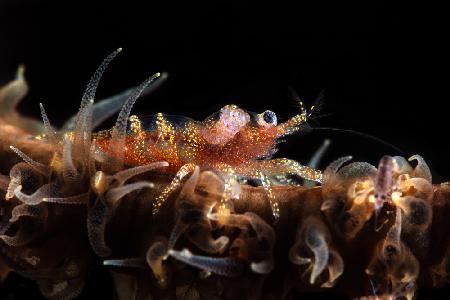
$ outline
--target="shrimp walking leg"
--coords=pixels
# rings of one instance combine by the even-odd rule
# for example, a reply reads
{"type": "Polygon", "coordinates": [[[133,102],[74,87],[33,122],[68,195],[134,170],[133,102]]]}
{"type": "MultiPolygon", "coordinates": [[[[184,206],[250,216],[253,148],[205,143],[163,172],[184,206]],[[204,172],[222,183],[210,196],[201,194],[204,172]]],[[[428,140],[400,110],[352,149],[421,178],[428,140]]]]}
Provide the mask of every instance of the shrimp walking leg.
{"type": "Polygon", "coordinates": [[[156,214],[169,196],[170,194],[180,186],[183,179],[185,177],[189,174],[193,172],[195,168],[195,164],[189,163],[181,167],[170,184],[164,188],[160,195],[156,198],[153,204],[153,214],[156,214]]]}
{"type": "Polygon", "coordinates": [[[252,162],[255,164],[252,169],[256,170],[256,177],[260,178],[259,174],[263,169],[264,175],[268,176],[280,174],[284,174],[295,175],[305,179],[321,183],[323,175],[321,171],[314,169],[310,167],[301,165],[297,161],[285,158],[281,158],[279,159],[265,160],[252,162]]]}
{"type": "Polygon", "coordinates": [[[214,165],[213,168],[220,171],[222,173],[222,177],[224,181],[224,190],[221,197],[219,209],[224,212],[228,212],[234,208],[231,202],[232,199],[238,199],[240,192],[240,187],[235,169],[231,166],[227,164],[221,163],[220,164],[214,165]]]}
{"type": "Polygon", "coordinates": [[[264,189],[266,192],[272,211],[272,213],[276,221],[280,216],[279,205],[274,196],[270,181],[270,180],[267,175],[261,172],[259,172],[259,178],[261,179],[262,185],[264,189]]]}

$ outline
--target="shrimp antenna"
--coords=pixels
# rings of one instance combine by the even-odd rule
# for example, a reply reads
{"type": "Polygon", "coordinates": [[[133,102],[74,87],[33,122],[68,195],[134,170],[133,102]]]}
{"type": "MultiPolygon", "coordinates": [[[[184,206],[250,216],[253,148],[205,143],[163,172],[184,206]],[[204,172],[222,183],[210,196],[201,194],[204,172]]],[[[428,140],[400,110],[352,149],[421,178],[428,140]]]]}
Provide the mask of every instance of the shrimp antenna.
{"type": "MultiPolygon", "coordinates": [[[[313,102],[313,105],[311,106],[311,110],[308,115],[308,120],[315,119],[317,115],[321,112],[324,106],[325,89],[324,89],[320,91],[318,95],[313,102]]],[[[288,86],[288,90],[289,98],[296,102],[294,103],[299,106],[303,113],[304,109],[305,110],[303,102],[299,96],[295,89],[290,86],[288,86]]]]}
{"type": "Polygon", "coordinates": [[[337,128],[329,127],[309,127],[308,129],[312,131],[325,131],[338,132],[342,132],[361,137],[366,138],[381,144],[389,148],[402,156],[405,156],[405,152],[396,146],[382,139],[372,135],[354,130],[337,128]]]}
{"type": "MultiPolygon", "coordinates": [[[[305,123],[301,125],[302,129],[302,133],[309,132],[313,130],[318,131],[329,131],[342,132],[366,138],[372,140],[385,146],[404,156],[405,152],[399,148],[392,144],[382,139],[368,134],[353,130],[336,128],[328,127],[311,127],[309,124],[305,123]]],[[[308,115],[308,120],[313,120],[324,116],[317,116],[319,112],[323,109],[324,102],[323,99],[325,94],[325,90],[322,90],[317,97],[312,107],[311,111],[308,115]]],[[[289,95],[296,103],[300,105],[300,108],[304,113],[305,109],[303,103],[295,90],[290,86],[288,86],[289,95]]]]}

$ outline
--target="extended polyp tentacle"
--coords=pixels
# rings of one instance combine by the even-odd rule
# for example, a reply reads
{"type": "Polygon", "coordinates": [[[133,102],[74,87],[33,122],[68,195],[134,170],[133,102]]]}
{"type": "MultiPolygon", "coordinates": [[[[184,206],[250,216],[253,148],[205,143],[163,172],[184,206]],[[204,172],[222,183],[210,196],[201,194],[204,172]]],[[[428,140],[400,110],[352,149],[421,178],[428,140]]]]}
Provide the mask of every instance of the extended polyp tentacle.
{"type": "Polygon", "coordinates": [[[340,276],[343,266],[341,257],[335,252],[333,257],[333,251],[330,245],[330,234],[328,229],[321,219],[311,216],[305,219],[297,234],[296,241],[292,248],[290,249],[289,254],[290,261],[297,265],[308,265],[308,267],[304,273],[305,275],[310,271],[309,282],[311,284],[315,284],[320,275],[321,275],[328,266],[329,275],[328,280],[324,283],[322,282],[325,286],[334,284],[337,278],[336,276],[340,276]]]}
{"type": "Polygon", "coordinates": [[[79,175],[80,175],[73,162],[72,151],[72,143],[73,143],[68,135],[67,134],[64,138],[63,147],[63,151],[62,155],[63,165],[62,173],[64,180],[66,180],[71,183],[75,182],[79,179],[79,175]]]}
{"type": "Polygon", "coordinates": [[[24,97],[28,91],[28,87],[24,78],[24,65],[20,65],[17,71],[17,75],[16,79],[0,89],[0,116],[11,114],[11,112],[15,112],[15,109],[18,104],[24,97]]]}
{"type": "Polygon", "coordinates": [[[88,192],[84,193],[72,196],[62,197],[45,197],[41,200],[44,202],[62,204],[68,205],[66,204],[79,205],[84,205],[88,204],[90,194],[91,193],[88,192]]]}
{"type": "Polygon", "coordinates": [[[159,162],[157,162],[131,168],[120,171],[114,174],[113,177],[117,182],[118,186],[124,184],[127,180],[133,177],[152,170],[161,168],[166,167],[169,165],[167,162],[163,161],[159,162]]]}
{"type": "Polygon", "coordinates": [[[108,266],[120,267],[135,268],[140,268],[144,269],[147,267],[145,259],[141,258],[126,258],[124,259],[115,259],[105,260],[103,261],[103,265],[108,266]]]}
{"type": "MultiPolygon", "coordinates": [[[[116,113],[121,109],[126,101],[133,93],[137,87],[133,87],[126,90],[116,95],[97,101],[93,106],[93,119],[92,128],[94,129],[116,113]]],[[[150,94],[156,90],[164,81],[167,77],[166,75],[143,91],[142,96],[146,96],[150,94]]],[[[62,130],[67,132],[74,130],[77,115],[73,116],[63,125],[62,130]]]]}
{"type": "Polygon", "coordinates": [[[114,207],[118,205],[118,201],[126,195],[134,191],[145,188],[153,188],[154,184],[150,182],[144,181],[140,181],[138,182],[132,183],[117,187],[108,190],[105,195],[105,201],[112,207],[114,207]]]}
{"type": "Polygon", "coordinates": [[[100,80],[104,72],[108,66],[111,61],[116,57],[116,55],[122,51],[122,48],[119,48],[113,52],[104,59],[91,78],[88,84],[82,97],[82,99],[75,123],[75,134],[80,137],[82,133],[85,129],[86,125],[86,121],[85,119],[86,115],[84,111],[87,106],[94,100],[96,91],[100,80]]]}
{"type": "Polygon", "coordinates": [[[18,221],[19,218],[24,216],[36,218],[41,220],[45,222],[47,218],[48,211],[46,206],[41,204],[37,205],[33,205],[21,204],[14,207],[11,213],[11,217],[9,221],[9,222],[13,223],[17,221],[18,221]]]}
{"type": "Polygon", "coordinates": [[[46,184],[42,186],[32,194],[30,195],[25,194],[21,192],[22,188],[22,186],[21,185],[17,186],[14,192],[15,197],[19,199],[22,202],[28,205],[37,205],[43,202],[43,199],[49,197],[56,196],[55,193],[55,186],[52,184],[46,184]]]}
{"type": "MultiPolygon", "coordinates": [[[[308,167],[315,169],[317,169],[319,164],[329,147],[331,143],[330,139],[325,139],[321,146],[316,150],[308,163],[308,167]]],[[[305,180],[304,184],[302,184],[306,187],[311,188],[315,186],[315,184],[313,181],[305,180]]]]}
{"type": "Polygon", "coordinates": [[[197,223],[197,224],[190,226],[190,230],[187,230],[186,235],[189,240],[197,247],[201,250],[207,253],[214,254],[219,253],[223,253],[228,245],[230,240],[227,236],[219,236],[218,238],[214,238],[212,234],[212,230],[209,224],[201,223],[197,223]]]}
{"type": "MultiPolygon", "coordinates": [[[[219,210],[219,211],[213,214],[212,209],[207,215],[208,219],[215,221],[224,226],[236,227],[246,231],[250,226],[256,234],[259,243],[258,248],[258,252],[264,252],[264,258],[260,262],[251,262],[251,268],[254,272],[264,274],[270,273],[273,268],[273,250],[275,243],[276,235],[272,227],[257,215],[251,212],[247,212],[244,214],[225,214],[219,210]]],[[[244,243],[246,239],[245,237],[240,240],[244,243]]],[[[240,247],[239,243],[235,243],[235,246],[240,247]]]]}
{"type": "Polygon", "coordinates": [[[19,156],[28,164],[31,166],[37,171],[43,175],[45,175],[45,176],[49,174],[49,168],[43,164],[38,162],[37,162],[15,147],[14,146],[10,146],[11,151],[12,150],[19,156]]]}
{"type": "Polygon", "coordinates": [[[336,179],[336,174],[341,166],[348,161],[352,160],[352,156],[346,156],[338,159],[329,164],[325,170],[323,176],[323,180],[322,184],[324,189],[329,185],[331,185],[332,181],[336,179]]]}
{"type": "Polygon", "coordinates": [[[0,116],[4,121],[21,129],[23,129],[32,134],[41,134],[44,128],[41,123],[33,119],[22,116],[16,112],[16,105],[24,98],[28,91],[28,87],[24,75],[25,67],[21,64],[18,68],[16,78],[4,86],[0,86],[0,116]]]}
{"type": "Polygon", "coordinates": [[[224,213],[219,210],[218,212],[213,212],[215,205],[213,205],[210,209],[210,211],[206,214],[207,218],[213,221],[218,222],[219,225],[226,226],[236,227],[242,229],[247,229],[249,225],[249,217],[241,214],[230,214],[224,213]]]}
{"type": "Polygon", "coordinates": [[[317,277],[322,273],[326,266],[328,262],[329,256],[329,250],[324,234],[320,228],[314,224],[310,224],[305,231],[305,243],[310,249],[314,254],[314,263],[310,278],[310,283],[314,284],[317,277]]]}
{"type": "Polygon", "coordinates": [[[157,241],[152,244],[149,248],[146,254],[146,259],[147,263],[151,269],[157,280],[159,284],[163,287],[167,285],[167,272],[166,268],[162,262],[167,258],[168,254],[167,241],[163,240],[164,241],[157,241]]]}
{"type": "Polygon", "coordinates": [[[417,177],[426,179],[429,183],[432,183],[432,175],[430,170],[427,164],[423,158],[419,155],[413,155],[407,160],[410,161],[417,160],[417,165],[414,169],[413,174],[412,172],[412,177],[417,177]]]}
{"type": "MultiPolygon", "coordinates": [[[[94,105],[93,115],[94,117],[94,122],[93,127],[95,128],[105,120],[111,116],[122,108],[126,101],[133,93],[137,87],[135,88],[129,89],[115,96],[106,99],[101,101],[96,105],[94,105]]],[[[163,73],[161,77],[155,82],[146,88],[144,90],[141,94],[141,96],[146,96],[150,94],[159,88],[164,82],[168,77],[167,73],[163,73]]]]}
{"type": "Polygon", "coordinates": [[[96,142],[95,137],[91,142],[89,154],[88,165],[87,171],[90,176],[92,176],[97,172],[95,155],[96,149],[96,142]]]}
{"type": "Polygon", "coordinates": [[[30,165],[24,162],[20,162],[13,166],[10,171],[10,179],[9,183],[5,197],[6,200],[13,198],[15,195],[15,191],[18,187],[22,188],[22,185],[25,185],[28,189],[35,190],[41,186],[44,182],[44,176],[38,172],[36,172],[36,169],[30,165]]]}
{"type": "Polygon", "coordinates": [[[110,176],[106,174],[102,171],[98,171],[94,173],[94,175],[91,180],[91,186],[92,190],[97,196],[98,197],[103,197],[105,192],[107,192],[110,187],[112,180],[112,176],[110,176]]]}
{"type": "Polygon", "coordinates": [[[411,174],[413,171],[413,169],[410,164],[404,157],[400,156],[394,156],[393,158],[392,156],[393,162],[393,167],[394,173],[399,174],[411,174]]]}
{"type": "Polygon", "coordinates": [[[109,160],[105,167],[109,173],[113,173],[122,168],[123,163],[123,159],[125,139],[128,120],[131,110],[133,106],[136,101],[147,87],[149,85],[158,78],[162,76],[164,79],[167,75],[166,74],[156,73],[141,84],[135,91],[126,101],[121,110],[115,125],[112,131],[111,138],[108,149],[108,153],[110,156],[109,160]]]}
{"type": "Polygon", "coordinates": [[[238,276],[242,274],[244,270],[244,266],[242,262],[238,259],[232,257],[218,258],[211,257],[198,255],[195,255],[187,249],[183,249],[182,251],[169,250],[169,255],[182,262],[187,264],[201,269],[208,272],[219,275],[224,276],[230,277],[234,277],[238,276]]]}
{"type": "MultiPolygon", "coordinates": [[[[92,114],[93,100],[92,98],[82,110],[81,108],[79,115],[81,114],[79,119],[81,123],[75,130],[72,135],[71,147],[73,148],[71,152],[72,159],[73,159],[79,163],[81,168],[84,168],[89,162],[89,158],[91,145],[92,127],[91,129],[92,118],[92,114]]],[[[85,170],[80,170],[79,173],[82,174],[85,170]]]]}
{"type": "Polygon", "coordinates": [[[104,72],[109,64],[122,49],[119,48],[104,59],[91,78],[82,97],[79,111],[76,117],[73,140],[74,153],[83,160],[88,156],[91,140],[93,105],[96,91],[100,80],[104,72]]]}
{"type": "Polygon", "coordinates": [[[210,223],[206,218],[203,206],[198,207],[196,203],[193,201],[195,189],[199,179],[199,167],[197,166],[188,180],[185,182],[177,200],[177,219],[171,233],[168,246],[172,250],[176,242],[181,235],[186,232],[186,237],[201,250],[207,253],[222,253],[225,249],[229,242],[229,238],[225,236],[221,236],[216,239],[212,235],[212,228],[210,223]]]}
{"type": "Polygon", "coordinates": [[[38,104],[40,105],[41,114],[45,130],[45,133],[47,138],[49,142],[55,143],[57,142],[56,133],[51,124],[49,120],[43,105],[42,103],[38,104]]]}
{"type": "Polygon", "coordinates": [[[166,73],[160,74],[162,73],[156,73],[143,82],[126,101],[121,110],[119,114],[118,118],[114,127],[115,134],[119,137],[123,137],[126,133],[127,123],[133,106],[136,101],[147,87],[150,84],[158,78],[162,77],[163,79],[167,77],[166,73]]]}
{"type": "Polygon", "coordinates": [[[329,288],[333,287],[339,277],[343,274],[344,270],[344,262],[341,256],[338,252],[333,249],[330,249],[329,255],[328,272],[328,280],[321,285],[321,287],[324,287],[329,288]]]}
{"type": "Polygon", "coordinates": [[[122,51],[122,48],[118,48],[106,57],[102,62],[90,79],[90,80],[86,88],[82,97],[81,106],[80,104],[80,109],[82,109],[87,105],[88,101],[95,98],[96,91],[100,80],[104,72],[108,66],[111,61],[122,51]]]}
{"type": "Polygon", "coordinates": [[[256,214],[251,212],[247,212],[244,214],[247,218],[252,228],[256,233],[258,239],[261,245],[260,249],[264,252],[266,257],[260,262],[251,262],[251,268],[254,272],[258,273],[267,274],[271,272],[274,266],[273,259],[273,250],[275,243],[276,239],[276,235],[274,229],[269,225],[260,217],[256,214]]]}
{"type": "Polygon", "coordinates": [[[315,151],[308,164],[308,166],[314,169],[316,169],[318,166],[324,155],[328,149],[331,143],[332,142],[328,139],[325,139],[320,147],[315,151]]]}
{"type": "MultiPolygon", "coordinates": [[[[123,105],[126,100],[133,92],[136,88],[130,88],[118,94],[108,98],[100,100],[93,105],[93,122],[92,127],[93,129],[100,125],[104,121],[121,109],[123,105]]],[[[67,120],[62,127],[62,130],[66,132],[72,131],[75,129],[75,125],[77,116],[77,114],[67,120]]]]}
{"type": "Polygon", "coordinates": [[[19,247],[27,244],[32,241],[39,236],[42,232],[42,222],[26,222],[19,227],[17,231],[13,236],[5,235],[0,235],[0,239],[8,245],[14,247],[19,247]]]}
{"type": "Polygon", "coordinates": [[[92,140],[92,128],[93,110],[93,106],[94,100],[92,99],[86,107],[85,112],[84,110],[85,116],[85,122],[84,126],[82,143],[83,149],[81,160],[83,163],[82,167],[83,166],[88,163],[88,157],[90,153],[90,149],[92,140]]]}
{"type": "Polygon", "coordinates": [[[195,168],[194,164],[189,163],[180,168],[180,170],[179,170],[170,184],[164,188],[160,195],[154,200],[153,207],[153,214],[156,214],[170,194],[180,186],[182,181],[184,177],[193,172],[195,168]]]}
{"type": "Polygon", "coordinates": [[[100,197],[88,211],[87,222],[88,235],[91,246],[96,254],[101,257],[108,257],[111,253],[111,249],[106,245],[105,238],[105,231],[106,225],[111,215],[110,211],[108,207],[100,197]]]}

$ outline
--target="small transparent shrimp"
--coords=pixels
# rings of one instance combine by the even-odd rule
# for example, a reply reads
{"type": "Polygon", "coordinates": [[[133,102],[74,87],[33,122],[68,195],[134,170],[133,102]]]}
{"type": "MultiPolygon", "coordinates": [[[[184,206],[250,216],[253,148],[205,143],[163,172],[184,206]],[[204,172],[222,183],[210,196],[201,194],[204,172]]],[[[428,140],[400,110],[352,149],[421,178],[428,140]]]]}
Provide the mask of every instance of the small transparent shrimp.
{"type": "MultiPolygon", "coordinates": [[[[200,122],[184,117],[166,116],[160,113],[150,118],[140,118],[136,116],[131,116],[125,140],[121,145],[125,146],[123,162],[128,165],[143,165],[159,161],[167,161],[169,165],[165,172],[176,173],[173,181],[163,191],[154,203],[153,212],[156,213],[170,194],[180,185],[184,177],[192,172],[196,166],[223,174],[225,181],[231,181],[239,177],[260,179],[268,196],[275,219],[279,216],[279,207],[273,196],[269,178],[271,176],[282,174],[294,175],[317,182],[321,182],[322,176],[321,172],[312,168],[304,166],[293,160],[285,158],[273,159],[269,158],[277,151],[276,147],[281,137],[298,132],[311,114],[302,107],[301,113],[278,125],[276,114],[268,110],[259,114],[252,114],[234,105],[227,105],[218,112],[200,122]]],[[[111,131],[99,132],[96,138],[97,147],[99,155],[114,156],[114,151],[111,151],[111,131]]]]}
{"type": "Polygon", "coordinates": [[[375,221],[375,227],[377,232],[384,224],[377,228],[378,220],[379,215],[384,205],[384,203],[388,201],[391,196],[393,181],[393,160],[391,156],[386,155],[381,158],[379,163],[376,176],[374,182],[374,193],[375,221]]]}

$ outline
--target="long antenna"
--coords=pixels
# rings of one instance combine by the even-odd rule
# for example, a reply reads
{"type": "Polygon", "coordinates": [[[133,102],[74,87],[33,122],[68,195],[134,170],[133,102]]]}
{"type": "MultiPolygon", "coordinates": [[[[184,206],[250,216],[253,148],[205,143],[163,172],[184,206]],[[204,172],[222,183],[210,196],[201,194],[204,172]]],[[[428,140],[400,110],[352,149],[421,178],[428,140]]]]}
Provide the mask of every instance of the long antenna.
{"type": "Polygon", "coordinates": [[[310,130],[317,131],[322,131],[341,132],[348,133],[354,135],[370,139],[387,147],[393,150],[397,153],[403,156],[405,156],[405,152],[391,143],[387,142],[382,139],[372,135],[360,132],[354,130],[337,128],[329,127],[310,127],[310,130]]]}
{"type": "MultiPolygon", "coordinates": [[[[399,148],[392,144],[387,142],[380,138],[364,133],[353,130],[336,128],[328,127],[313,127],[306,123],[301,125],[304,127],[303,133],[313,130],[316,131],[326,131],[343,132],[362,137],[370,139],[387,147],[404,156],[405,152],[399,148]]],[[[317,114],[317,113],[322,107],[324,103],[323,101],[324,95],[325,90],[322,90],[319,94],[315,101],[313,113],[317,114]]],[[[290,98],[297,102],[297,103],[301,103],[301,99],[294,89],[290,86],[288,86],[288,91],[290,98]]],[[[313,120],[318,117],[313,116],[309,116],[309,120],[313,120]]],[[[323,115],[319,116],[323,118],[323,115]]]]}

